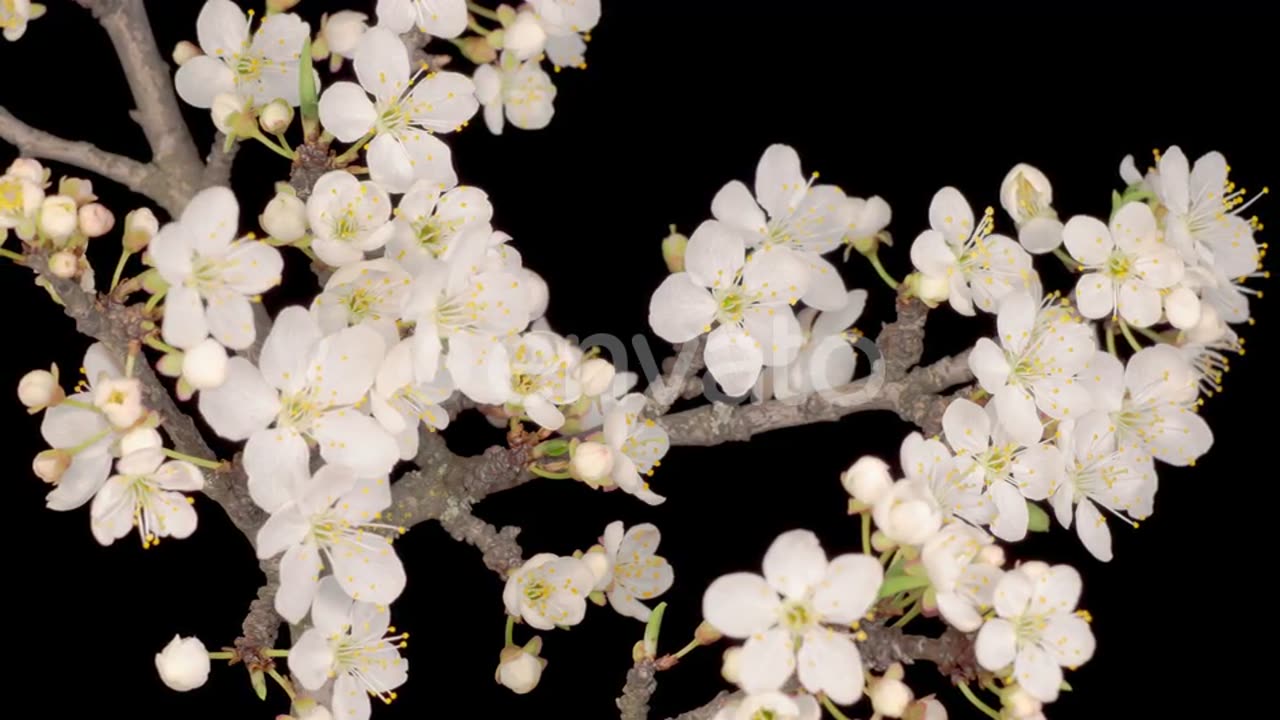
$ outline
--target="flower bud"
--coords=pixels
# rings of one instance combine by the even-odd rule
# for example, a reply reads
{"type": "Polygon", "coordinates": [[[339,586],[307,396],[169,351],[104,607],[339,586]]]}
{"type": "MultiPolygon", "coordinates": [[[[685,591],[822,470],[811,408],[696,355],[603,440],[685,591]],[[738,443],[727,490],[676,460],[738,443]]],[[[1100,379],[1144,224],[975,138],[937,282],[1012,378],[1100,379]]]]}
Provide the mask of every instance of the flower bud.
{"type": "Polygon", "coordinates": [[[583,394],[592,397],[600,395],[609,389],[615,376],[615,369],[610,362],[601,358],[592,358],[582,363],[579,368],[579,377],[583,394]]]}
{"type": "MultiPolygon", "coordinates": [[[[238,136],[234,122],[237,116],[247,112],[248,107],[246,102],[234,94],[224,93],[216,96],[213,100],[210,110],[210,114],[215,127],[221,132],[230,136],[238,136]]],[[[255,133],[251,130],[243,136],[251,136],[255,133]]]]}
{"type": "Polygon", "coordinates": [[[539,681],[546,661],[525,651],[523,647],[511,646],[503,649],[500,655],[500,663],[495,674],[495,678],[497,682],[518,694],[526,694],[534,689],[539,681]]]}
{"type": "MultiPolygon", "coordinates": [[[[498,57],[498,52],[489,38],[477,36],[467,36],[461,39],[459,48],[466,59],[479,67],[494,62],[498,57]]],[[[490,34],[490,38],[496,36],[501,37],[500,31],[490,34]]]]}
{"type": "Polygon", "coordinates": [[[732,684],[737,684],[740,677],[740,664],[741,646],[735,646],[726,650],[723,655],[721,673],[723,678],[728,682],[732,684]]]}
{"type": "Polygon", "coordinates": [[[286,243],[291,243],[301,239],[306,235],[308,228],[306,205],[291,192],[279,192],[268,204],[259,219],[264,230],[274,239],[286,243]]]}
{"type": "Polygon", "coordinates": [[[75,277],[79,271],[79,259],[74,252],[63,250],[53,253],[48,260],[48,265],[51,273],[57,277],[64,279],[70,279],[75,277]]]}
{"type": "Polygon", "coordinates": [[[1006,561],[1005,552],[1001,546],[993,544],[983,546],[976,558],[977,562],[994,567],[1002,567],[1006,561]]]}
{"type": "Polygon", "coordinates": [[[581,559],[591,571],[595,580],[592,590],[605,590],[613,581],[613,570],[612,563],[602,546],[594,546],[589,551],[582,555],[581,559]]]}
{"type": "Polygon", "coordinates": [[[536,273],[523,267],[520,273],[522,277],[521,283],[525,290],[530,310],[529,315],[531,321],[541,318],[545,313],[549,300],[549,289],[544,279],[536,273]]]}
{"type": "Polygon", "coordinates": [[[575,478],[587,482],[595,482],[610,474],[614,464],[613,451],[608,447],[598,442],[585,442],[577,445],[570,463],[570,471],[575,478]]]}
{"type": "Polygon", "coordinates": [[[36,160],[32,158],[17,158],[9,165],[4,174],[32,183],[39,188],[43,188],[47,186],[48,171],[36,160]]]}
{"type": "Polygon", "coordinates": [[[95,202],[81,206],[78,211],[78,223],[80,231],[89,238],[95,238],[107,234],[114,227],[115,219],[111,211],[101,204],[95,202]]]}
{"type": "Polygon", "coordinates": [[[1017,570],[1021,572],[1030,579],[1034,581],[1038,579],[1049,572],[1050,566],[1046,563],[1042,561],[1027,561],[1017,565],[1017,570]]]}
{"type": "Polygon", "coordinates": [[[948,714],[944,706],[931,696],[917,701],[911,704],[903,716],[904,720],[948,720],[948,714]]]}
{"type": "Polygon", "coordinates": [[[1228,327],[1222,319],[1220,314],[1212,304],[1203,303],[1200,308],[1200,314],[1196,325],[1186,330],[1186,338],[1194,343],[1208,344],[1220,339],[1228,333],[1228,327]]]}
{"type": "Polygon", "coordinates": [[[182,40],[175,45],[171,55],[173,62],[180,66],[195,58],[200,56],[204,53],[199,46],[192,42],[186,40],[182,40]]]}
{"type": "Polygon", "coordinates": [[[119,450],[122,457],[141,450],[154,449],[161,449],[163,445],[163,440],[156,429],[149,427],[140,427],[129,432],[121,437],[119,450]]]}
{"type": "Polygon", "coordinates": [[[1179,329],[1188,329],[1196,327],[1199,323],[1202,310],[1201,302],[1193,290],[1185,286],[1180,286],[1171,290],[1164,298],[1165,313],[1170,324],[1179,329]]]}
{"type": "Polygon", "coordinates": [[[151,210],[147,208],[139,208],[127,214],[124,223],[124,234],[122,242],[126,250],[131,253],[140,252],[146,248],[151,240],[159,231],[159,221],[151,210]]]}
{"type": "Polygon", "coordinates": [[[1008,710],[1014,720],[1024,720],[1035,716],[1042,711],[1042,703],[1029,695],[1020,687],[1015,687],[1003,697],[1003,707],[1008,710]]]}
{"type": "Polygon", "coordinates": [[[688,241],[687,237],[676,232],[676,225],[670,225],[670,234],[662,241],[662,255],[670,273],[684,272],[685,266],[684,258],[688,241]]]}
{"type": "Polygon", "coordinates": [[[547,38],[547,34],[532,11],[518,12],[514,21],[504,29],[502,48],[513,53],[522,61],[530,59],[543,51],[547,38]]]}
{"type": "Polygon", "coordinates": [[[949,299],[950,287],[948,279],[943,276],[934,276],[922,274],[917,274],[915,285],[915,295],[932,308],[949,299]]]}
{"type": "Polygon", "coordinates": [[[343,10],[327,16],[322,25],[320,33],[324,40],[330,52],[345,57],[352,57],[358,44],[368,29],[367,22],[368,16],[364,13],[348,10],[343,10]]]}
{"type": "Polygon", "coordinates": [[[274,134],[284,132],[292,123],[294,116],[294,109],[287,103],[280,99],[276,99],[267,104],[262,110],[258,120],[261,127],[264,131],[274,134]]]}
{"type": "Polygon", "coordinates": [[[886,677],[878,679],[871,683],[868,689],[868,693],[874,712],[884,717],[893,718],[901,718],[906,712],[913,699],[912,691],[900,680],[886,677]]]}
{"type": "Polygon", "coordinates": [[[873,520],[889,539],[903,545],[921,545],[941,529],[942,517],[937,501],[927,487],[919,481],[901,480],[879,499],[873,508],[873,520]]]}
{"type": "Polygon", "coordinates": [[[111,424],[118,428],[129,428],[136,424],[142,417],[145,411],[142,402],[140,381],[136,378],[115,378],[99,381],[94,388],[93,404],[104,413],[111,424]]]}
{"type": "Polygon", "coordinates": [[[34,411],[59,404],[66,396],[58,381],[55,364],[53,372],[46,370],[34,370],[29,372],[21,378],[18,389],[19,399],[26,407],[34,411]]]}
{"type": "Polygon", "coordinates": [[[712,625],[705,620],[696,627],[694,635],[696,640],[700,645],[709,645],[718,641],[723,637],[722,633],[712,625]]]}
{"type": "Polygon", "coordinates": [[[1050,214],[1053,196],[1051,183],[1045,174],[1031,165],[1020,163],[1010,170],[1002,182],[1000,193],[1001,204],[1018,226],[1033,218],[1050,214]]]}
{"type": "Polygon", "coordinates": [[[209,337],[184,352],[181,375],[195,390],[206,390],[218,387],[226,380],[228,360],[226,349],[216,340],[209,337]]]}
{"type": "Polygon", "coordinates": [[[59,181],[58,194],[71,197],[79,207],[98,199],[94,193],[92,181],[88,179],[71,177],[64,177],[59,181]]]}
{"type": "Polygon", "coordinates": [[[74,233],[78,225],[77,205],[74,198],[62,195],[53,195],[45,198],[41,206],[39,220],[39,227],[41,232],[59,245],[74,233]]]}
{"type": "Polygon", "coordinates": [[[267,0],[266,6],[269,13],[279,13],[286,12],[299,4],[300,0],[267,0]]]}
{"type": "Polygon", "coordinates": [[[867,505],[872,505],[893,487],[893,480],[886,462],[877,457],[867,455],[860,458],[841,475],[842,483],[847,492],[857,500],[867,505]]]}
{"type": "Polygon", "coordinates": [[[176,635],[162,651],[155,656],[155,663],[162,681],[173,690],[184,692],[197,688],[205,684],[209,676],[211,663],[207,650],[198,638],[181,638],[176,635]]]}
{"type": "Polygon", "coordinates": [[[33,460],[32,467],[34,474],[46,483],[56,485],[72,462],[72,456],[68,451],[61,449],[50,449],[38,453],[33,460]]]}

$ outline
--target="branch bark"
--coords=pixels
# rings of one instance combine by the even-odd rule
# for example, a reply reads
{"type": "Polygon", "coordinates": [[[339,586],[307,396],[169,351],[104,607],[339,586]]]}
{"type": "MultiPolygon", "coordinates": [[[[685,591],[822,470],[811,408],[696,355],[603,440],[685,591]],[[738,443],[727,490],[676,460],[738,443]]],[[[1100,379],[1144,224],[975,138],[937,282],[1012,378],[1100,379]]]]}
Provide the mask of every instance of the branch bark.
{"type": "Polygon", "coordinates": [[[681,345],[670,372],[657,383],[652,384],[647,390],[649,413],[651,417],[659,417],[667,413],[670,408],[682,395],[687,381],[696,375],[704,366],[704,351],[707,337],[704,335],[681,345]]]}
{"type": "Polygon", "coordinates": [[[640,660],[628,671],[625,684],[621,695],[616,701],[621,720],[647,720],[649,712],[649,700],[657,689],[656,668],[652,660],[640,660]]]}

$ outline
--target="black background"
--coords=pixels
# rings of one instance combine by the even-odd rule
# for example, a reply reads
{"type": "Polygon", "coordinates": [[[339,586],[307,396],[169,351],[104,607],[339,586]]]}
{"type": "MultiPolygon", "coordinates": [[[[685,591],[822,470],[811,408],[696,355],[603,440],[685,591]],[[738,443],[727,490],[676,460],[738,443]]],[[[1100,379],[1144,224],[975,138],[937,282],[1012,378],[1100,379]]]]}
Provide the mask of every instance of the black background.
{"type": "MultiPolygon", "coordinates": [[[[479,119],[451,141],[461,181],[486,189],[496,207],[495,226],[511,233],[527,264],[552,285],[551,322],[563,334],[645,334],[648,299],[665,272],[658,246],[670,222],[687,232],[708,216],[711,197],[729,179],[751,181],[757,159],[769,142],[791,143],[809,170],[859,196],[882,195],[893,206],[897,247],[883,254],[892,274],[905,274],[909,241],[926,226],[928,199],[942,185],[958,186],[978,208],[995,203],[1002,175],[1017,161],[1033,162],[1052,178],[1059,212],[1105,215],[1122,155],[1133,152],[1145,168],[1152,148],[1180,144],[1192,159],[1213,148],[1225,152],[1240,184],[1253,190],[1278,176],[1271,79],[1277,64],[1261,17],[1117,15],[1035,17],[1000,10],[948,16],[914,3],[885,3],[876,16],[864,4],[825,2],[609,2],[589,48],[587,70],[559,73],[555,118],[548,130],[489,136],[479,119]]],[[[1012,548],[1010,556],[1073,563],[1082,570],[1100,651],[1069,679],[1076,689],[1047,711],[1051,718],[1221,716],[1227,697],[1252,709],[1263,702],[1269,636],[1270,512],[1275,474],[1269,459],[1276,385],[1267,339],[1275,311],[1271,297],[1253,304],[1257,327],[1243,328],[1251,349],[1203,411],[1218,438],[1195,469],[1161,468],[1157,513],[1137,532],[1115,525],[1116,561],[1098,564],[1061,528],[1012,548]]],[[[287,709],[279,693],[265,707],[254,698],[241,669],[216,668],[209,685],[185,696],[169,691],[157,680],[151,658],[175,632],[200,636],[211,648],[231,643],[259,581],[250,549],[211,502],[197,500],[201,526],[192,538],[145,552],[130,538],[103,550],[90,536],[86,509],[56,514],[43,507],[44,487],[29,471],[29,458],[42,447],[37,426],[12,396],[5,404],[6,522],[5,630],[12,688],[57,717],[120,712],[144,720],[172,717],[270,717],[287,709]]],[[[894,458],[907,426],[888,414],[866,414],[832,424],[778,432],[743,445],[673,450],[652,482],[669,503],[653,509],[621,494],[602,495],[570,482],[538,481],[483,502],[476,512],[494,524],[520,524],[525,554],[585,549],[613,519],[657,523],[676,573],[662,644],[669,651],[683,644],[698,621],[701,592],[720,573],[757,567],[771,538],[795,526],[815,529],[832,555],[856,549],[857,524],[846,516],[838,473],[863,452],[894,458]]],[[[535,693],[519,698],[492,682],[504,625],[500,581],[480,564],[477,552],[424,525],[399,543],[411,582],[393,609],[396,624],[411,632],[411,680],[392,707],[375,706],[375,717],[502,716],[609,718],[642,625],[605,609],[592,609],[584,625],[544,636],[549,668],[535,693]]],[[[67,0],[49,0],[50,12],[17,44],[0,43],[0,101],[19,117],[52,131],[146,158],[143,135],[125,116],[131,102],[107,40],[87,13],[67,0]]],[[[13,388],[22,372],[55,361],[72,375],[87,344],[20,268],[8,267],[3,282],[8,339],[0,384],[13,388]]],[[[660,679],[653,717],[667,717],[702,703],[721,688],[718,651],[702,649],[660,679]]],[[[248,146],[239,156],[234,178],[247,232],[286,167],[265,149],[248,146]]],[[[993,327],[989,315],[966,320],[943,308],[929,320],[929,358],[949,354],[993,327]]],[[[196,0],[148,2],[162,49],[195,35],[196,0]]],[[[861,328],[872,335],[891,316],[892,298],[857,257],[844,268],[849,285],[873,291],[861,328]]],[[[447,432],[455,451],[478,452],[499,436],[475,418],[447,432]]],[[[305,299],[305,266],[290,252],[291,283],[266,298],[272,309],[305,299]]],[[[104,284],[116,259],[115,235],[95,241],[91,256],[104,284]]],[[[120,219],[141,201],[99,182],[99,193],[120,219]]],[[[304,0],[300,11],[315,23],[321,11],[346,5],[372,12],[372,2],[304,0]]],[[[931,666],[912,669],[913,687],[943,689],[931,666]]],[[[213,133],[206,113],[187,108],[202,147],[213,133]]],[[[952,717],[977,717],[955,691],[943,690],[952,717]]],[[[1048,287],[1066,287],[1052,260],[1041,265],[1048,287]]],[[[1275,219],[1273,202],[1256,208],[1275,219]]]]}

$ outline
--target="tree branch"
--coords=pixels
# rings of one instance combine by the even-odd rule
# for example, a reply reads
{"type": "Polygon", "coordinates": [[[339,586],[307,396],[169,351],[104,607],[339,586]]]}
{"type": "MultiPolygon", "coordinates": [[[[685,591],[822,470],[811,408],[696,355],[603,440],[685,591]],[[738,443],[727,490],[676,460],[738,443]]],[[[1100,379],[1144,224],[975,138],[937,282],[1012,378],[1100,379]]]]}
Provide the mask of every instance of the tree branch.
{"type": "Polygon", "coordinates": [[[240,147],[239,143],[235,143],[227,152],[223,150],[226,137],[223,133],[217,132],[210,149],[200,183],[201,188],[229,185],[232,168],[236,156],[240,147]]]}
{"type": "Polygon", "coordinates": [[[143,0],[75,0],[83,7],[90,10],[109,36],[117,54],[137,107],[130,115],[142,128],[152,151],[154,163],[175,181],[184,184],[189,198],[203,168],[198,152],[183,119],[174,89],[168,60],[161,54],[154,38],[143,0]]]}
{"type": "Polygon", "coordinates": [[[130,158],[105,151],[87,142],[68,140],[30,126],[13,115],[5,107],[0,107],[0,138],[16,146],[20,155],[65,163],[101,175],[153,200],[174,215],[181,210],[190,196],[182,193],[181,189],[171,184],[164,174],[153,165],[139,162],[130,158]]]}
{"type": "Polygon", "coordinates": [[[652,660],[644,659],[636,662],[628,672],[622,694],[615,702],[620,712],[620,720],[647,720],[649,711],[649,700],[657,689],[656,668],[652,660]]]}
{"type": "Polygon", "coordinates": [[[649,412],[652,417],[659,417],[665,414],[682,394],[687,381],[696,375],[705,366],[703,353],[707,337],[704,335],[681,345],[670,372],[648,388],[646,394],[649,398],[649,412]]]}

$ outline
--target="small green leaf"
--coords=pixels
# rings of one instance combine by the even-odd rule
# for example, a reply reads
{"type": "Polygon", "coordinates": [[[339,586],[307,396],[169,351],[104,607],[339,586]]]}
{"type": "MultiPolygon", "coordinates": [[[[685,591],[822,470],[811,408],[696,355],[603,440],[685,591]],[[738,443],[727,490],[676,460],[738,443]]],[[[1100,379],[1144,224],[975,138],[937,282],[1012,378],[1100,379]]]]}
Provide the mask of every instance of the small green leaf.
{"type": "Polygon", "coordinates": [[[1113,190],[1112,197],[1112,201],[1111,214],[1114,215],[1123,204],[1123,198],[1119,192],[1113,190]]]}
{"type": "Polygon", "coordinates": [[[260,669],[251,669],[249,672],[252,686],[258,698],[265,701],[267,693],[267,689],[265,673],[260,669]]]}
{"type": "Polygon", "coordinates": [[[877,598],[883,598],[892,596],[901,592],[913,590],[929,585],[929,581],[927,577],[919,576],[900,575],[887,578],[882,585],[877,598]]]}
{"type": "Polygon", "coordinates": [[[1067,681],[1063,680],[1059,688],[1064,691],[1072,691],[1073,689],[1071,685],[1067,681]]]}
{"type": "Polygon", "coordinates": [[[657,645],[663,618],[667,604],[663,602],[657,605],[651,612],[644,634],[644,647],[647,658],[654,658],[657,654],[657,645]]]}
{"type": "Polygon", "coordinates": [[[1030,501],[1027,501],[1028,517],[1028,529],[1033,532],[1046,532],[1049,528],[1049,517],[1046,511],[1038,505],[1030,501]]]}
{"type": "Polygon", "coordinates": [[[300,107],[304,130],[307,138],[313,138],[318,132],[319,125],[318,112],[318,91],[311,52],[311,38],[307,36],[300,56],[299,70],[300,107]]]}

